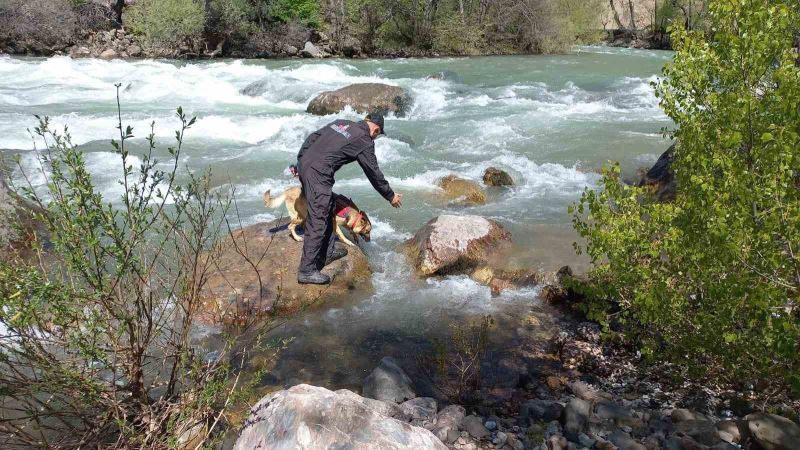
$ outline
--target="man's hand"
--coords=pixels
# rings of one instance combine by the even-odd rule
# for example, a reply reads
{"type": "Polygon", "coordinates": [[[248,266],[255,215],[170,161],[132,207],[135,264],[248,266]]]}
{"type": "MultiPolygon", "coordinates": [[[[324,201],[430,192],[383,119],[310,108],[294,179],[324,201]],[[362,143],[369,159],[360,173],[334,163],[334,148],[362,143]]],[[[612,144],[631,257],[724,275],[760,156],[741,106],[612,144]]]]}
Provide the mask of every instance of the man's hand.
{"type": "Polygon", "coordinates": [[[395,208],[400,208],[402,205],[402,199],[403,195],[395,193],[393,198],[390,203],[395,208]]]}

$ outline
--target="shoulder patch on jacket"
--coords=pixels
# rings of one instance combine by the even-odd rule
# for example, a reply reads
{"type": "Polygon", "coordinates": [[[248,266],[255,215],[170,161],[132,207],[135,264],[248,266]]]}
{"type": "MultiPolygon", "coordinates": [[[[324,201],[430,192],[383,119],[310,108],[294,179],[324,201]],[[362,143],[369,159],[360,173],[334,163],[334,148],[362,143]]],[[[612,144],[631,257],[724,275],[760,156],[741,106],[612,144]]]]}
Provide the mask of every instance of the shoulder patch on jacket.
{"type": "Polygon", "coordinates": [[[347,139],[349,139],[353,136],[346,130],[348,130],[350,126],[348,125],[343,124],[337,125],[338,124],[333,124],[329,126],[332,129],[343,136],[347,139]]]}

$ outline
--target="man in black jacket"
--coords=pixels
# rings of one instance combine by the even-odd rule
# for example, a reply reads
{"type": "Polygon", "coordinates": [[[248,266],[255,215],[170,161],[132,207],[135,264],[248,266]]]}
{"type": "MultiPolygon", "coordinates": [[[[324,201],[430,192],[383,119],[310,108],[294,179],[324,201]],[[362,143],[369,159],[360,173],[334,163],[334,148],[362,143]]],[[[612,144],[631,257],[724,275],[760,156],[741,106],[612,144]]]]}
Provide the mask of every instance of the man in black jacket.
{"type": "Polygon", "coordinates": [[[336,120],[310,135],[303,144],[298,155],[297,168],[303,191],[308,204],[308,216],[305,223],[303,253],[298,272],[298,282],[302,284],[330,284],[330,277],[320,271],[328,264],[347,255],[347,250],[335,248],[332,236],[334,226],[332,188],[335,182],[334,175],[345,164],[357,161],[374,188],[379,193],[396,208],[401,207],[402,195],[394,193],[379,167],[374,148],[374,139],[384,132],[384,118],[377,114],[369,114],[364,121],[356,122],[344,120],[336,120]]]}

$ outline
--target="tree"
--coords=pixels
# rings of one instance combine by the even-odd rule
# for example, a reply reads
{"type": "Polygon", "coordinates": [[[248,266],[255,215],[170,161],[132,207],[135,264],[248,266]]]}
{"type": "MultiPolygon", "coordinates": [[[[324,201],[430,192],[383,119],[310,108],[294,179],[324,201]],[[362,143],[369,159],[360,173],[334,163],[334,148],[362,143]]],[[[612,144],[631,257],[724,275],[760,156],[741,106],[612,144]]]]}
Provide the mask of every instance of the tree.
{"type": "Polygon", "coordinates": [[[639,343],[645,354],[670,359],[687,368],[689,375],[704,375],[724,380],[758,377],[777,383],[789,382],[800,391],[800,247],[800,87],[800,70],[792,41],[800,26],[800,10],[796,1],[723,0],[709,2],[709,33],[686,30],[678,23],[671,30],[677,53],[655,89],[663,109],[676,125],[673,170],[677,185],[676,200],[666,203],[653,202],[646,189],[620,185],[618,164],[605,171],[600,191],[588,190],[573,209],[575,226],[587,242],[584,249],[595,264],[586,290],[597,300],[588,307],[590,315],[606,322],[610,310],[626,327],[628,337],[639,343]]]}

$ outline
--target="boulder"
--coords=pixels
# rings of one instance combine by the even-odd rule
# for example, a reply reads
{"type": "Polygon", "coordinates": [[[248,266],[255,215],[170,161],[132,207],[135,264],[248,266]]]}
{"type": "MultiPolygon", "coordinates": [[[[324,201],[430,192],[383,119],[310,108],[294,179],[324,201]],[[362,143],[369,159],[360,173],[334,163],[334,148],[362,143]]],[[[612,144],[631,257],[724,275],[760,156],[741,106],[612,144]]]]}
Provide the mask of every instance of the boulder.
{"type": "Polygon", "coordinates": [[[435,428],[437,413],[437,403],[435,399],[428,397],[417,397],[399,404],[405,416],[412,425],[421,426],[429,430],[435,428]]]}
{"type": "Polygon", "coordinates": [[[655,164],[643,175],[639,185],[642,186],[650,186],[657,201],[669,201],[675,199],[676,189],[676,185],[672,168],[673,157],[675,149],[675,143],[660,156],[655,164]]]}
{"type": "Polygon", "coordinates": [[[118,56],[116,51],[114,49],[108,48],[100,53],[98,57],[101,59],[105,59],[108,60],[116,58],[118,56]]]}
{"type": "Polygon", "coordinates": [[[304,46],[304,48],[300,51],[300,55],[305,58],[322,58],[324,55],[322,51],[309,41],[307,41],[304,46]]]}
{"type": "Polygon", "coordinates": [[[234,446],[234,450],[249,450],[257,448],[279,450],[320,450],[327,449],[370,450],[378,448],[389,450],[446,450],[446,446],[429,431],[409,424],[395,418],[399,406],[361,397],[347,390],[331,391],[324,388],[301,384],[286,390],[279,391],[263,398],[252,408],[234,446]]]}
{"type": "Polygon", "coordinates": [[[327,91],[320,94],[311,101],[307,108],[307,112],[317,115],[325,115],[338,113],[349,106],[358,113],[379,113],[385,115],[391,112],[398,116],[403,116],[407,111],[410,101],[410,97],[403,88],[377,83],[360,83],[347,86],[334,91],[327,91]]]}
{"type": "Polygon", "coordinates": [[[129,47],[128,48],[128,54],[132,57],[137,57],[142,56],[143,52],[143,49],[139,46],[134,44],[129,47]]]}
{"type": "Polygon", "coordinates": [[[483,177],[483,181],[485,185],[490,186],[513,186],[514,182],[511,176],[506,172],[500,169],[494,167],[490,167],[485,170],[483,177]]]}
{"type": "Polygon", "coordinates": [[[525,426],[539,422],[549,422],[554,420],[558,420],[561,416],[564,408],[560,403],[553,401],[538,399],[532,399],[521,406],[521,423],[525,426]]]}
{"type": "Polygon", "coordinates": [[[371,273],[366,255],[357,247],[349,247],[347,256],[327,266],[323,271],[332,277],[332,283],[327,286],[301,285],[297,283],[297,269],[302,252],[303,244],[294,240],[287,229],[288,218],[252,225],[233,232],[221,243],[219,253],[206,255],[216,260],[201,294],[203,305],[199,312],[200,322],[214,324],[240,325],[270,314],[293,312],[310,304],[350,295],[353,290],[371,291],[371,273]]]}
{"type": "Polygon", "coordinates": [[[443,191],[443,196],[452,203],[466,205],[481,205],[486,203],[486,194],[480,185],[473,181],[463,179],[453,175],[449,175],[436,181],[436,185],[440,187],[443,191]]]}
{"type": "Polygon", "coordinates": [[[488,429],[485,426],[480,418],[474,415],[471,415],[464,418],[462,422],[462,426],[463,430],[467,431],[472,437],[476,439],[480,439],[489,435],[490,433],[488,429]]]}
{"type": "Polygon", "coordinates": [[[416,395],[412,387],[412,381],[394,359],[390,357],[384,357],[379,364],[370,375],[365,378],[362,387],[362,393],[365,397],[388,402],[400,403],[415,398],[416,395]]]}
{"type": "Polygon", "coordinates": [[[298,48],[292,45],[291,45],[286,44],[283,48],[284,53],[285,53],[290,56],[294,56],[298,54],[299,50],[298,48]]]}
{"type": "Polygon", "coordinates": [[[423,276],[439,275],[468,272],[474,267],[487,264],[490,254],[497,251],[510,241],[510,233],[496,222],[479,216],[442,215],[429,221],[413,238],[406,242],[407,253],[416,269],[423,276]]]}
{"type": "Polygon", "coordinates": [[[458,436],[458,432],[466,415],[465,409],[459,405],[449,405],[441,410],[437,415],[435,427],[433,431],[436,436],[443,442],[452,443],[458,436]]]}
{"type": "Polygon", "coordinates": [[[341,51],[344,56],[351,58],[358,57],[362,52],[360,41],[354,38],[350,37],[346,37],[340,45],[341,51]]]}
{"type": "Polygon", "coordinates": [[[561,418],[565,434],[568,439],[573,442],[578,442],[579,436],[585,430],[591,414],[592,406],[590,402],[578,398],[574,398],[569,401],[564,410],[561,418]]]}
{"type": "Polygon", "coordinates": [[[745,418],[748,424],[749,431],[758,444],[766,450],[783,450],[796,449],[800,448],[800,425],[784,417],[776,415],[760,412],[749,415],[745,418]]]}

